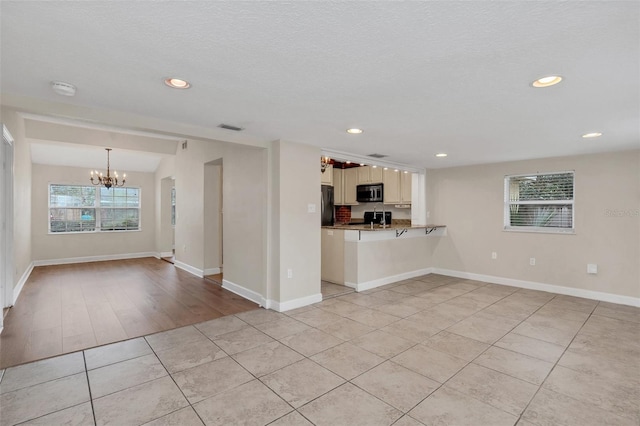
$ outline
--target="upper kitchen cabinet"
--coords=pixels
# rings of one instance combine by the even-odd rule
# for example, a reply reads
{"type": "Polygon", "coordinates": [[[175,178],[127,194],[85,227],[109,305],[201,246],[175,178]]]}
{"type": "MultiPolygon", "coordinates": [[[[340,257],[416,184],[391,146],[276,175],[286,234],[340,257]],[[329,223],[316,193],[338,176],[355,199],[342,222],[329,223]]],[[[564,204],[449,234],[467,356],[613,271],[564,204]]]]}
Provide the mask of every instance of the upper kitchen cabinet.
{"type": "Polygon", "coordinates": [[[381,167],[366,166],[356,167],[357,173],[358,184],[364,184],[383,183],[383,171],[381,167]]]}
{"type": "Polygon", "coordinates": [[[362,167],[357,167],[355,168],[349,168],[343,170],[343,199],[344,205],[358,205],[357,198],[358,172],[362,167]]]}
{"type": "Polygon", "coordinates": [[[333,169],[333,165],[328,165],[325,171],[321,173],[321,184],[324,185],[328,185],[333,186],[334,184],[333,180],[334,178],[333,169]]]}
{"type": "Polygon", "coordinates": [[[333,175],[334,197],[334,205],[338,206],[339,205],[344,205],[344,188],[343,169],[333,169],[333,175]]]}
{"type": "Polygon", "coordinates": [[[401,194],[401,203],[411,204],[412,200],[412,179],[413,173],[402,173],[401,176],[400,186],[401,194]]]}
{"type": "Polygon", "coordinates": [[[384,197],[384,204],[411,204],[411,193],[412,173],[405,173],[398,171],[388,169],[383,171],[384,197]]]}

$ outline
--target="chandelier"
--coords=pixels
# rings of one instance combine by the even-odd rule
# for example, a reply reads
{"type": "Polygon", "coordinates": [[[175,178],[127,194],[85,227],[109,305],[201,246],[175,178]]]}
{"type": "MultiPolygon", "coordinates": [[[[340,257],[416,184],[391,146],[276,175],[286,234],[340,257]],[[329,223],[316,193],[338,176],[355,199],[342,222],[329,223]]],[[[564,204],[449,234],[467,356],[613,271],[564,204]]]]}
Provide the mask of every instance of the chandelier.
{"type": "Polygon", "coordinates": [[[322,156],[321,159],[321,172],[324,173],[330,163],[330,158],[327,156],[322,156]]]}
{"type": "Polygon", "coordinates": [[[116,171],[114,171],[114,178],[110,174],[110,154],[111,148],[104,148],[107,152],[107,171],[106,176],[103,176],[103,173],[100,173],[96,170],[91,172],[91,176],[90,180],[93,185],[102,185],[108,189],[112,187],[124,186],[125,182],[126,174],[123,175],[122,182],[118,182],[118,175],[116,171]],[[94,181],[94,172],[96,176],[97,180],[98,181],[94,181]]]}

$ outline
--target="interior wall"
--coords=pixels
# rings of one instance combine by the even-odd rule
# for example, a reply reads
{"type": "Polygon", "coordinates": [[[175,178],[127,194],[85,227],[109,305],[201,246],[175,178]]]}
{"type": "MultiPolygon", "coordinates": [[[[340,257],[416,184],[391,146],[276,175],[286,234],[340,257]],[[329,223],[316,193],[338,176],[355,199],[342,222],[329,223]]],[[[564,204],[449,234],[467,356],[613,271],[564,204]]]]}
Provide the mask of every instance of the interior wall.
{"type": "Polygon", "coordinates": [[[175,163],[175,157],[171,156],[163,159],[155,172],[155,218],[156,216],[155,236],[156,252],[160,254],[172,252],[174,240],[174,230],[171,221],[171,190],[174,185],[175,163]]]}
{"type": "Polygon", "coordinates": [[[48,187],[49,183],[89,185],[89,170],[84,168],[32,164],[32,232],[33,258],[37,261],[97,256],[102,256],[141,253],[155,253],[155,210],[155,177],[153,173],[127,172],[127,186],[141,188],[141,231],[53,234],[48,234],[48,187]]]}
{"type": "Polygon", "coordinates": [[[21,279],[30,267],[33,257],[31,221],[32,217],[31,191],[32,181],[32,165],[29,145],[26,140],[24,121],[15,110],[3,106],[0,111],[0,121],[5,124],[14,139],[14,181],[13,185],[14,207],[13,223],[14,227],[13,249],[14,271],[13,270],[14,288],[18,285],[21,279]]]}
{"type": "Polygon", "coordinates": [[[281,144],[279,140],[271,143],[268,153],[268,159],[270,182],[268,197],[269,201],[269,226],[267,230],[269,245],[266,262],[268,266],[269,278],[267,284],[266,293],[267,299],[281,301],[280,292],[281,273],[280,258],[280,242],[281,238],[280,217],[281,205],[280,200],[281,190],[280,192],[281,172],[281,144]]]}
{"type": "Polygon", "coordinates": [[[212,141],[187,140],[187,150],[179,147],[176,156],[176,171],[177,217],[175,230],[176,246],[176,261],[201,271],[204,271],[204,164],[221,158],[223,163],[223,188],[224,210],[223,220],[224,236],[224,280],[264,296],[266,284],[264,259],[266,248],[266,243],[263,227],[266,220],[266,161],[264,149],[212,141]]]}
{"type": "Polygon", "coordinates": [[[320,155],[320,150],[316,147],[283,141],[278,141],[273,144],[278,148],[273,152],[278,154],[278,170],[279,180],[277,184],[279,211],[277,216],[279,221],[278,282],[273,284],[279,285],[279,301],[284,302],[320,294],[321,270],[321,220],[320,216],[321,178],[317,159],[320,155]],[[309,206],[313,206],[315,211],[309,212],[309,206]],[[287,273],[291,269],[291,278],[287,273]]]}
{"type": "Polygon", "coordinates": [[[447,237],[434,239],[434,266],[445,269],[494,276],[634,297],[640,297],[640,164],[640,150],[523,161],[433,170],[427,171],[429,209],[431,213],[431,222],[447,225],[447,237]],[[575,170],[575,235],[503,231],[504,175],[557,171],[575,170]],[[598,264],[598,272],[595,276],[586,272],[588,262],[598,264]],[[536,266],[529,265],[530,257],[536,259],[536,266]],[[491,252],[497,252],[497,259],[492,261],[491,252]]]}

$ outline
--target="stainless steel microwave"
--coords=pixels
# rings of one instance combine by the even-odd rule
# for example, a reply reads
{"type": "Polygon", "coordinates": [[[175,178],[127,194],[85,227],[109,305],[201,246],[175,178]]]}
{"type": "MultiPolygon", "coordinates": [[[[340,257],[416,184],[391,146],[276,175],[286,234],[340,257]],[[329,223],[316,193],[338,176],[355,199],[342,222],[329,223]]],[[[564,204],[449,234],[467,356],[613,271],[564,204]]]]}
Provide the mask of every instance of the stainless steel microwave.
{"type": "Polygon", "coordinates": [[[372,184],[368,185],[357,185],[357,202],[383,202],[383,184],[372,184]]]}

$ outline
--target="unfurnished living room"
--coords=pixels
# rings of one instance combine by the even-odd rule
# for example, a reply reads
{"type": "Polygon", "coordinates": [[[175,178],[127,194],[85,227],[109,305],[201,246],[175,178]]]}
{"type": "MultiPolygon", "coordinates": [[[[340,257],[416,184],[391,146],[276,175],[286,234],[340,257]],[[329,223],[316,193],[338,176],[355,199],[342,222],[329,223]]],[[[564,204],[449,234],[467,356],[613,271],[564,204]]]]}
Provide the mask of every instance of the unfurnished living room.
{"type": "Polygon", "coordinates": [[[636,1],[538,2],[451,1],[379,2],[223,1],[153,2],[0,0],[0,120],[3,132],[0,162],[0,425],[444,425],[459,426],[640,425],[640,3],[636,1]]]}

